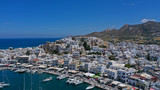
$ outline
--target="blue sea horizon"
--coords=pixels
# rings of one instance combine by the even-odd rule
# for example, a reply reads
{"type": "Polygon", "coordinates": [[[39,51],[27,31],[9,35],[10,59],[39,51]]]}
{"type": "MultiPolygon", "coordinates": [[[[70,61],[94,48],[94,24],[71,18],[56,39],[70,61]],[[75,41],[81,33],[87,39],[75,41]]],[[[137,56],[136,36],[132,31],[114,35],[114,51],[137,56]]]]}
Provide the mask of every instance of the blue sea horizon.
{"type": "Polygon", "coordinates": [[[0,49],[8,49],[9,47],[18,48],[33,47],[35,47],[39,45],[44,44],[48,41],[51,42],[53,42],[57,40],[61,39],[63,38],[0,38],[0,49]]]}

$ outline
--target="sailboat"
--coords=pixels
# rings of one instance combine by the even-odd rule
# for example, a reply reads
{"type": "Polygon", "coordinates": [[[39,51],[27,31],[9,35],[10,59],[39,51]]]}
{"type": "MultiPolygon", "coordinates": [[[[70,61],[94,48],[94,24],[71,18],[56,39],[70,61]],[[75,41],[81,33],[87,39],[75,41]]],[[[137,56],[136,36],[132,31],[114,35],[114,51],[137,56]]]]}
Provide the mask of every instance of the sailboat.
{"type": "Polygon", "coordinates": [[[32,73],[31,75],[31,90],[32,90],[32,73]]]}
{"type": "Polygon", "coordinates": [[[0,83],[0,86],[1,88],[10,86],[10,84],[7,76],[5,72],[3,71],[2,70],[3,78],[3,82],[0,83]],[[5,77],[6,79],[8,83],[5,82],[5,77]]]}

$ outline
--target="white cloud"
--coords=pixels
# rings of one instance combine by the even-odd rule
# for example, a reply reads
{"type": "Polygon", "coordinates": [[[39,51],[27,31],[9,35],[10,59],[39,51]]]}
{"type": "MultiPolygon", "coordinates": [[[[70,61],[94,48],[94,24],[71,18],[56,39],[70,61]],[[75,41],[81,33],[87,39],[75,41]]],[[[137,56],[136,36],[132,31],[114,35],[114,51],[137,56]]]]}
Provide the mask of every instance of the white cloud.
{"type": "Polygon", "coordinates": [[[142,18],[141,23],[145,23],[149,21],[157,21],[154,19],[143,19],[142,18]]]}

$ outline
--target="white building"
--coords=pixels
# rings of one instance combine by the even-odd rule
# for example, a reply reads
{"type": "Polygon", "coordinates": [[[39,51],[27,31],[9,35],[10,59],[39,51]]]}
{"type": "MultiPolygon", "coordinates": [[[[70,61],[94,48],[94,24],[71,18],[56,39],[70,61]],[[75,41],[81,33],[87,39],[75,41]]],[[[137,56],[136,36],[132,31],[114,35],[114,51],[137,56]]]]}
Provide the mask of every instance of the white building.
{"type": "Polygon", "coordinates": [[[52,60],[52,66],[57,66],[58,64],[58,60],[52,60]]]}
{"type": "Polygon", "coordinates": [[[75,56],[75,58],[80,57],[80,52],[76,51],[75,50],[72,54],[74,58],[75,56]]]}
{"type": "Polygon", "coordinates": [[[107,69],[106,68],[105,73],[107,73],[108,77],[109,78],[113,79],[117,79],[117,70],[111,69],[107,69]]]}
{"type": "Polygon", "coordinates": [[[72,62],[72,58],[66,58],[64,61],[64,67],[68,67],[68,65],[72,62]]]}
{"type": "Polygon", "coordinates": [[[129,68],[128,70],[128,68],[124,70],[118,70],[117,74],[118,72],[117,77],[117,79],[123,82],[127,82],[128,76],[134,75],[136,71],[137,70],[129,68]]]}
{"type": "Polygon", "coordinates": [[[68,69],[71,70],[77,70],[77,65],[74,61],[73,63],[69,64],[68,69]]]}

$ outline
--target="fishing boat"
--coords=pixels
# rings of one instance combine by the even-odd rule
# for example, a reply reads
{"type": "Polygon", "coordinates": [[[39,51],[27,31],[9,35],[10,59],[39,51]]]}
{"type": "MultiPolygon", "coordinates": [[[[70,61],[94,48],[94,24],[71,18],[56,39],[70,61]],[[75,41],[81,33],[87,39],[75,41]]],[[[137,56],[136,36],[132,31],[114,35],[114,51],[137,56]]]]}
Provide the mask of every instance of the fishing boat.
{"type": "Polygon", "coordinates": [[[86,90],[90,90],[94,88],[96,86],[90,85],[86,88],[86,90]]]}
{"type": "Polygon", "coordinates": [[[47,82],[52,80],[52,77],[51,77],[44,79],[43,82],[47,82]]]}

